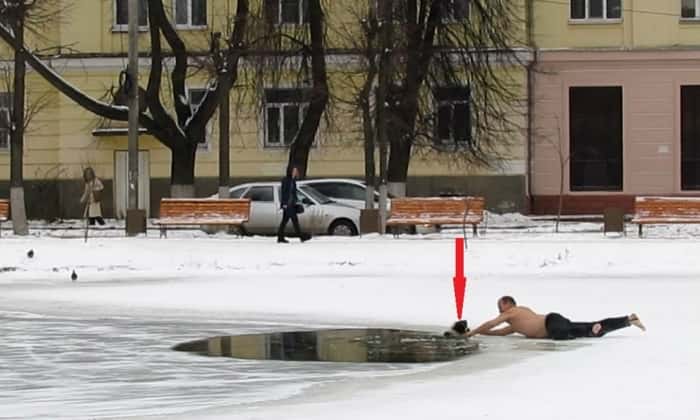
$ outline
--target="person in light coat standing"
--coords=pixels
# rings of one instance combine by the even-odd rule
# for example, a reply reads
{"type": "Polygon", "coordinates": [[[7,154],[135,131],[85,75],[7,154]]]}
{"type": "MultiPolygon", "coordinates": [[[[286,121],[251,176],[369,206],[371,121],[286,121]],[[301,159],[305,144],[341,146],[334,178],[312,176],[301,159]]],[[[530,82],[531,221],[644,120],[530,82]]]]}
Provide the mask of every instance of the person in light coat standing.
{"type": "Polygon", "coordinates": [[[85,207],[83,217],[87,218],[90,225],[95,225],[96,222],[103,226],[105,222],[102,216],[101,203],[102,194],[104,187],[100,179],[96,177],[94,171],[91,167],[87,167],[83,172],[83,177],[85,184],[84,191],[80,201],[85,207]]]}

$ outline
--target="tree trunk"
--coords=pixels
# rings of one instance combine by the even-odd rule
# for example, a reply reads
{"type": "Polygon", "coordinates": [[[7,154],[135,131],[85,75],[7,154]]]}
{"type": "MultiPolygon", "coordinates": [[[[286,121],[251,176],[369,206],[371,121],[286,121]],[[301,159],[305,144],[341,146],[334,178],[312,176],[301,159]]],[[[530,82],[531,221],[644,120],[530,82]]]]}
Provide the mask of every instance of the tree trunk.
{"type": "MultiPolygon", "coordinates": [[[[390,108],[387,104],[390,84],[393,71],[392,67],[393,35],[392,24],[383,24],[381,28],[380,45],[380,58],[378,80],[376,114],[377,121],[376,125],[377,133],[376,137],[379,144],[379,171],[380,175],[379,196],[380,234],[386,234],[387,208],[387,176],[389,116],[390,108]]],[[[380,13],[382,22],[390,23],[392,19],[393,5],[393,0],[386,0],[379,2],[381,6],[380,13]]]]}
{"type": "Polygon", "coordinates": [[[389,193],[398,197],[402,197],[406,195],[406,184],[411,152],[411,146],[410,141],[392,140],[388,166],[388,183],[389,193]]]}
{"type": "MultiPolygon", "coordinates": [[[[16,235],[28,235],[28,230],[23,185],[23,152],[25,116],[25,83],[26,69],[24,48],[15,50],[14,71],[14,79],[11,132],[11,174],[10,178],[11,194],[11,206],[13,230],[16,235]]],[[[13,23],[13,29],[20,45],[23,45],[24,35],[24,11],[18,11],[16,19],[13,23]]]]}
{"type": "Polygon", "coordinates": [[[219,198],[229,198],[230,176],[230,95],[230,89],[222,89],[221,96],[221,101],[219,105],[219,126],[220,130],[219,137],[219,198]]]}
{"type": "Polygon", "coordinates": [[[290,147],[289,156],[289,164],[298,167],[301,176],[306,178],[309,154],[314,142],[319,125],[327,104],[329,95],[328,91],[324,44],[324,15],[321,7],[320,0],[308,0],[309,14],[309,23],[311,39],[311,53],[313,88],[309,106],[301,127],[294,141],[290,147]]]}
{"type": "Polygon", "coordinates": [[[558,201],[558,205],[557,216],[555,226],[555,233],[559,233],[559,227],[562,213],[563,205],[564,180],[565,161],[560,160],[560,184],[558,201]]]}
{"type": "Polygon", "coordinates": [[[194,173],[197,144],[189,142],[171,150],[171,198],[189,198],[194,197],[195,192],[194,185],[195,174],[194,173]]]}
{"type": "Polygon", "coordinates": [[[361,100],[361,105],[363,120],[364,144],[365,172],[365,181],[367,188],[365,208],[370,209],[374,208],[374,190],[376,173],[375,160],[375,147],[374,128],[372,122],[372,117],[369,100],[370,89],[366,89],[363,93],[361,100]]]}

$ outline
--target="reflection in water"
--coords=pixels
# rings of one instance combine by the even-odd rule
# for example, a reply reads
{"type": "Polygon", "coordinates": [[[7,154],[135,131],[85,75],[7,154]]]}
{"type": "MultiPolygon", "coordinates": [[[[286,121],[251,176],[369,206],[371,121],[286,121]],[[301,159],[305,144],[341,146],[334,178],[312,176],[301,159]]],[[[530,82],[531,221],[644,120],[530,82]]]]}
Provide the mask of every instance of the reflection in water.
{"type": "Polygon", "coordinates": [[[448,338],[424,332],[388,329],[336,329],[330,330],[287,332],[264,334],[213,337],[206,339],[183,343],[175,346],[174,350],[192,352],[212,356],[220,356],[244,359],[304,361],[347,362],[420,363],[451,361],[478,350],[478,343],[462,338],[448,338]]]}

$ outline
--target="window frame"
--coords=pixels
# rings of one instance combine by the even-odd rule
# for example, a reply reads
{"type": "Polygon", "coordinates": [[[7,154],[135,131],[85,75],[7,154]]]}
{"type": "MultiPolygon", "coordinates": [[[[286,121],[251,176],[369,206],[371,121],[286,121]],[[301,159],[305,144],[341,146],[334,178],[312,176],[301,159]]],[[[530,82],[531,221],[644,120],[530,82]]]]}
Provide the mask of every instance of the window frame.
{"type": "Polygon", "coordinates": [[[0,136],[6,137],[6,146],[3,146],[0,142],[0,153],[9,152],[11,147],[12,119],[12,106],[13,96],[11,92],[2,91],[4,92],[0,92],[0,97],[5,97],[8,99],[0,99],[0,117],[1,119],[3,114],[7,114],[7,127],[5,128],[0,127],[0,136]]]}
{"type": "MultiPolygon", "coordinates": [[[[309,106],[309,101],[301,101],[297,102],[291,101],[275,102],[269,101],[266,99],[264,104],[263,111],[264,134],[263,143],[264,148],[271,149],[282,149],[287,148],[291,145],[285,143],[284,134],[284,117],[284,109],[288,106],[295,106],[299,108],[298,120],[298,129],[301,129],[302,124],[309,106]],[[272,108],[275,108],[279,110],[279,116],[278,125],[280,136],[280,143],[271,143],[269,140],[269,133],[268,110],[272,108]]],[[[294,88],[269,88],[268,90],[294,90],[294,88]]],[[[312,147],[315,147],[317,142],[315,140],[312,147]]]]}
{"type": "Polygon", "coordinates": [[[434,122],[435,144],[442,146],[449,146],[466,147],[470,148],[474,147],[473,128],[471,122],[471,90],[468,86],[456,85],[450,86],[439,86],[435,88],[433,92],[434,112],[435,118],[434,122]],[[465,104],[467,107],[469,120],[467,137],[466,141],[456,141],[455,136],[454,124],[455,106],[458,104],[465,104]],[[445,105],[450,106],[451,110],[449,126],[450,130],[450,139],[444,139],[440,137],[440,122],[439,109],[445,105]],[[440,99],[436,93],[438,89],[467,89],[469,96],[465,99],[440,99]]]}
{"type": "Polygon", "coordinates": [[[584,2],[585,17],[581,18],[574,18],[572,15],[572,8],[573,2],[578,0],[569,0],[569,9],[568,14],[570,23],[585,23],[589,22],[598,23],[618,23],[622,22],[624,9],[624,0],[620,0],[620,17],[611,18],[607,17],[608,11],[608,0],[602,0],[602,5],[603,17],[590,17],[590,0],[579,0],[584,2]]]}
{"type": "Polygon", "coordinates": [[[700,0],[694,0],[694,16],[690,17],[684,17],[683,14],[683,0],[680,0],[680,9],[679,16],[681,21],[700,21],[700,0]]]}
{"type": "MultiPolygon", "coordinates": [[[[118,23],[118,2],[123,1],[128,3],[128,0],[113,0],[113,17],[112,32],[128,32],[128,21],[126,24],[122,24],[118,23]]],[[[146,32],[149,30],[148,9],[148,0],[140,0],[145,3],[146,11],[146,25],[138,25],[138,32],[146,32]]]]}
{"type": "Polygon", "coordinates": [[[187,23],[177,23],[177,6],[178,0],[172,0],[172,18],[176,29],[204,29],[208,28],[209,24],[209,15],[208,11],[209,1],[205,5],[205,17],[206,23],[203,25],[196,25],[192,23],[193,13],[193,2],[198,1],[208,1],[206,0],[184,0],[187,4],[187,23]]]}
{"type": "MultiPolygon", "coordinates": [[[[211,137],[213,133],[213,119],[207,123],[205,130],[205,137],[204,142],[199,142],[197,146],[200,151],[209,151],[211,144],[211,137]]],[[[194,114],[195,106],[192,101],[192,92],[202,92],[204,95],[209,90],[205,87],[186,87],[187,101],[190,107],[191,113],[194,114]]],[[[201,100],[200,102],[197,106],[201,104],[201,100]]],[[[203,95],[202,99],[203,101],[204,97],[203,95]]]]}
{"type": "Polygon", "coordinates": [[[267,22],[273,25],[280,25],[301,26],[309,23],[308,8],[308,0],[292,0],[297,2],[297,20],[294,22],[286,22],[282,19],[284,15],[283,10],[283,0],[263,0],[264,13],[267,17],[267,22]],[[274,3],[274,10],[267,10],[267,7],[274,3]],[[271,15],[276,11],[276,16],[271,15]]]}

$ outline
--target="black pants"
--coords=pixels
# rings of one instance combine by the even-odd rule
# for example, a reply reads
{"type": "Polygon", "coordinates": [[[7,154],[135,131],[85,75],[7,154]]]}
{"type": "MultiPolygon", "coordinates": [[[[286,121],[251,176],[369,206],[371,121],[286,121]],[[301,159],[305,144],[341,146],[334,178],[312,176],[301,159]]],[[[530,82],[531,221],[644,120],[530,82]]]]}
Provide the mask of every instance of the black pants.
{"type": "Polygon", "coordinates": [[[88,225],[94,226],[96,222],[100,225],[105,225],[105,222],[103,218],[101,217],[89,217],[88,223],[90,224],[88,225]]]}
{"type": "Polygon", "coordinates": [[[278,229],[278,239],[283,239],[285,230],[287,224],[291,219],[296,235],[301,238],[305,237],[300,228],[296,210],[294,206],[290,206],[283,210],[283,218],[280,225],[278,229]]]}
{"type": "Polygon", "coordinates": [[[601,337],[609,332],[630,326],[629,320],[627,316],[612,318],[607,318],[597,322],[573,322],[560,314],[556,313],[551,313],[546,316],[545,324],[549,337],[555,340],[565,340],[584,337],[601,337]],[[598,322],[602,327],[598,334],[593,333],[592,328],[598,322]]]}

